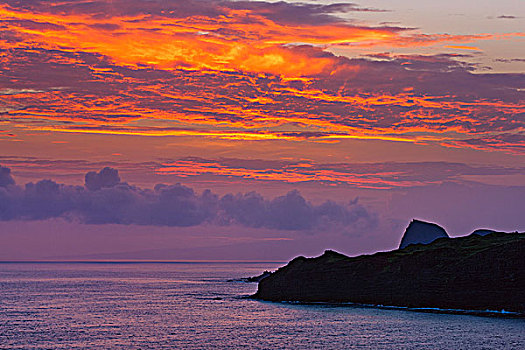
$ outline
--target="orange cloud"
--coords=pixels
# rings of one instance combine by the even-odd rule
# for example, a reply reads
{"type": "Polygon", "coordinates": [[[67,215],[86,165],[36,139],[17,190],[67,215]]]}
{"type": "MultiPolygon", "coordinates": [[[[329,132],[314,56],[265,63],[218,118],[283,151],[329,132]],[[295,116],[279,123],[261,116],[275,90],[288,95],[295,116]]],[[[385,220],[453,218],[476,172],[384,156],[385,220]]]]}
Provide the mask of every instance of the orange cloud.
{"type": "Polygon", "coordinates": [[[283,25],[267,19],[248,10],[230,10],[223,16],[214,19],[198,16],[179,19],[156,17],[152,18],[145,15],[96,19],[88,15],[74,14],[46,14],[16,11],[4,5],[0,7],[0,18],[11,21],[6,30],[11,30],[22,36],[24,41],[13,45],[4,40],[3,45],[17,48],[36,44],[41,48],[91,52],[111,57],[116,63],[134,66],[149,65],[164,69],[190,68],[195,69],[233,70],[279,74],[289,76],[302,76],[330,72],[333,68],[333,57],[309,57],[306,53],[288,48],[282,45],[297,43],[305,43],[317,45],[334,44],[345,42],[359,42],[365,40],[383,40],[396,36],[395,32],[383,29],[359,28],[343,25],[299,26],[283,25]],[[29,21],[48,24],[40,28],[28,28],[20,25],[21,21],[29,21]],[[110,25],[119,29],[109,30],[105,28],[110,25]]]}
{"type": "Polygon", "coordinates": [[[141,14],[115,16],[102,18],[78,12],[70,13],[56,13],[22,11],[3,4],[0,8],[0,18],[5,21],[5,31],[11,31],[22,37],[23,41],[14,43],[4,40],[2,46],[16,48],[37,46],[43,48],[90,52],[108,56],[116,63],[138,67],[145,65],[165,69],[205,69],[233,71],[262,72],[293,77],[330,73],[336,69],[336,58],[320,54],[314,57],[309,53],[286,45],[349,45],[368,46],[381,45],[412,46],[429,45],[441,42],[468,42],[474,40],[494,38],[498,35],[487,34],[465,35],[431,35],[417,34],[403,35],[403,28],[375,27],[356,27],[343,22],[326,24],[300,24],[280,23],[252,10],[221,8],[223,15],[215,17],[199,15],[176,18],[165,16],[141,14]]]}
{"type": "MultiPolygon", "coordinates": [[[[10,128],[55,132],[127,135],[215,137],[236,140],[314,140],[326,142],[347,138],[446,143],[450,140],[477,137],[488,131],[499,133],[524,126],[515,116],[524,113],[523,100],[516,92],[516,79],[511,77],[502,85],[492,77],[470,74],[470,67],[451,56],[383,56],[380,61],[337,57],[324,50],[329,45],[392,46],[417,46],[448,42],[460,43],[486,39],[503,38],[521,34],[428,35],[409,32],[402,28],[354,26],[337,18],[300,22],[269,15],[269,8],[216,5],[210,14],[203,9],[184,15],[166,11],[129,11],[125,13],[88,12],[72,7],[65,11],[63,3],[52,3],[47,7],[30,10],[0,4],[0,18],[2,25],[0,64],[3,79],[0,83],[0,110],[10,128]],[[469,84],[468,92],[461,88],[469,84]]],[[[471,46],[448,45],[452,48],[475,49],[471,46]]],[[[462,147],[475,147],[463,142],[462,147]]]]}
{"type": "Polygon", "coordinates": [[[483,51],[478,47],[471,46],[455,45],[448,45],[443,47],[447,48],[458,49],[464,50],[481,51],[483,51]]]}

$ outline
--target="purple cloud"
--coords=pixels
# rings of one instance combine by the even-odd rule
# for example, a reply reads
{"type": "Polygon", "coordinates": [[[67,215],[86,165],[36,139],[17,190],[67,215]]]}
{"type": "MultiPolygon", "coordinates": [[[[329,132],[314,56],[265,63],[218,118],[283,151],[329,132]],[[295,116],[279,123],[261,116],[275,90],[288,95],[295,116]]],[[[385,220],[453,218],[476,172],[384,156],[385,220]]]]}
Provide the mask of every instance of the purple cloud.
{"type": "MultiPolygon", "coordinates": [[[[50,180],[42,180],[35,183],[27,183],[24,189],[16,185],[0,189],[0,220],[41,220],[53,218],[62,218],[89,224],[126,224],[185,227],[199,225],[207,223],[223,225],[241,225],[247,227],[294,231],[307,231],[333,229],[340,229],[345,232],[357,231],[369,228],[375,228],[378,218],[355,200],[342,204],[329,201],[319,205],[311,204],[296,190],[272,199],[265,199],[259,193],[230,194],[220,197],[208,189],[199,194],[192,189],[181,184],[169,185],[158,184],[153,190],[143,189],[120,182],[117,169],[105,168],[98,172],[89,172],[86,176],[86,187],[62,185],[50,180]]],[[[3,168],[5,173],[9,175],[9,168],[3,168]]]]}
{"type": "Polygon", "coordinates": [[[6,187],[10,185],[14,185],[16,183],[15,182],[11,175],[11,171],[10,169],[6,167],[0,166],[0,187],[6,187]]]}
{"type": "Polygon", "coordinates": [[[360,12],[387,12],[386,10],[371,8],[364,8],[354,3],[313,4],[311,3],[288,3],[283,1],[272,3],[268,2],[238,1],[222,1],[220,5],[233,9],[251,10],[256,13],[260,13],[267,18],[280,23],[297,24],[311,24],[311,25],[332,23],[337,22],[344,22],[341,18],[336,16],[337,13],[360,12]]]}
{"type": "Polygon", "coordinates": [[[36,0],[21,1],[17,0],[6,0],[7,4],[13,8],[27,10],[34,12],[43,12],[73,14],[79,13],[88,14],[96,18],[110,18],[116,16],[134,16],[146,13],[150,16],[158,16],[176,18],[183,18],[193,16],[205,16],[213,18],[227,14],[227,10],[249,10],[259,13],[269,19],[283,23],[312,24],[323,24],[344,21],[336,14],[352,12],[386,12],[386,10],[362,7],[354,3],[313,4],[309,3],[292,3],[282,2],[209,0],[205,1],[187,0],[183,2],[174,1],[170,2],[155,0],[148,1],[146,10],[143,1],[117,0],[110,1],[104,0],[97,0],[85,2],[72,1],[52,2],[36,0]]]}
{"type": "Polygon", "coordinates": [[[102,188],[112,187],[120,183],[120,178],[117,170],[109,167],[105,167],[97,173],[93,171],[89,172],[85,175],[85,187],[92,191],[98,190],[102,188]]]}
{"type": "Polygon", "coordinates": [[[220,199],[220,206],[226,215],[224,217],[234,223],[239,223],[246,226],[285,230],[311,230],[316,228],[333,229],[333,226],[369,229],[375,227],[377,219],[355,200],[347,205],[341,205],[331,201],[327,201],[320,205],[316,206],[306,201],[296,189],[282,196],[277,197],[272,200],[267,200],[255,192],[233,195],[229,194],[220,199]]]}

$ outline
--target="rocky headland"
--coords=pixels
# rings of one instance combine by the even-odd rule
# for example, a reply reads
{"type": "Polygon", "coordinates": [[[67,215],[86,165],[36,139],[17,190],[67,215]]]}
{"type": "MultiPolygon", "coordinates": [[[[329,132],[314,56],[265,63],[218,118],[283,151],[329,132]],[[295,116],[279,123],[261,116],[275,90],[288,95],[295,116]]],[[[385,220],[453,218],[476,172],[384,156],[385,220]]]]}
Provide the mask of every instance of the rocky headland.
{"type": "Polygon", "coordinates": [[[405,248],[411,244],[427,244],[432,242],[440,238],[449,238],[448,234],[443,228],[436,224],[414,219],[410,223],[405,232],[400,243],[399,249],[405,248]]]}
{"type": "Polygon", "coordinates": [[[437,236],[426,244],[411,241],[414,229],[412,221],[402,240],[407,243],[405,248],[392,251],[354,257],[350,257],[328,250],[321,256],[314,258],[297,257],[280,269],[260,280],[257,291],[253,298],[270,301],[349,303],[416,308],[427,308],[477,310],[483,312],[487,310],[511,312],[525,317],[525,233],[506,233],[484,230],[482,234],[474,233],[466,237],[448,238],[446,232],[427,225],[416,224],[416,228],[427,228],[437,236]]]}

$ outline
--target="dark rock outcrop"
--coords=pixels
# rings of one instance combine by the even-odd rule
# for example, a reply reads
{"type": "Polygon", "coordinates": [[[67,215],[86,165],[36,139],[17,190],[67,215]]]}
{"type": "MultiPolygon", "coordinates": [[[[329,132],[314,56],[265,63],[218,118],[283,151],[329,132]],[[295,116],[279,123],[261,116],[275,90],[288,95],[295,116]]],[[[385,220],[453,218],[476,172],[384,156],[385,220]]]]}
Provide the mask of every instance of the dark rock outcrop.
{"type": "Polygon", "coordinates": [[[505,310],[525,315],[525,233],[509,234],[493,233],[486,236],[473,235],[459,238],[441,239],[426,245],[421,244],[411,245],[405,249],[360,256],[351,258],[332,251],[326,251],[322,256],[315,258],[298,257],[260,282],[254,298],[271,301],[328,302],[349,302],[363,304],[382,305],[421,308],[460,309],[475,310],[505,310]]]}
{"type": "Polygon", "coordinates": [[[254,282],[259,282],[263,279],[271,275],[273,273],[271,272],[266,270],[261,274],[256,276],[248,277],[232,280],[228,280],[228,282],[249,282],[247,283],[254,282]]]}
{"type": "Polygon", "coordinates": [[[412,244],[426,244],[430,243],[439,238],[447,238],[449,237],[447,233],[443,228],[436,224],[413,219],[410,223],[405,232],[400,243],[399,249],[403,249],[412,244]]]}
{"type": "Polygon", "coordinates": [[[474,231],[470,234],[473,235],[486,236],[486,235],[494,233],[505,233],[503,232],[499,232],[494,230],[488,229],[478,229],[474,231]]]}

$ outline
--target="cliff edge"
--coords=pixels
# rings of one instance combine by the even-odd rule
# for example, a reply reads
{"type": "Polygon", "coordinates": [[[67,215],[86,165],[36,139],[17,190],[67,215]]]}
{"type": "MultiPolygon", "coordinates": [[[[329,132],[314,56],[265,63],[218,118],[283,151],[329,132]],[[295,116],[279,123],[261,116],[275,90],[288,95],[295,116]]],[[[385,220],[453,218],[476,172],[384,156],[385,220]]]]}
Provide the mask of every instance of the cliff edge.
{"type": "Polygon", "coordinates": [[[429,244],[412,244],[405,249],[360,256],[351,258],[333,251],[326,251],[322,256],[314,258],[298,257],[269,276],[261,280],[254,298],[271,301],[328,302],[345,302],[418,308],[428,308],[509,311],[525,315],[525,233],[496,233],[484,236],[474,235],[463,237],[437,240],[429,244]]]}

